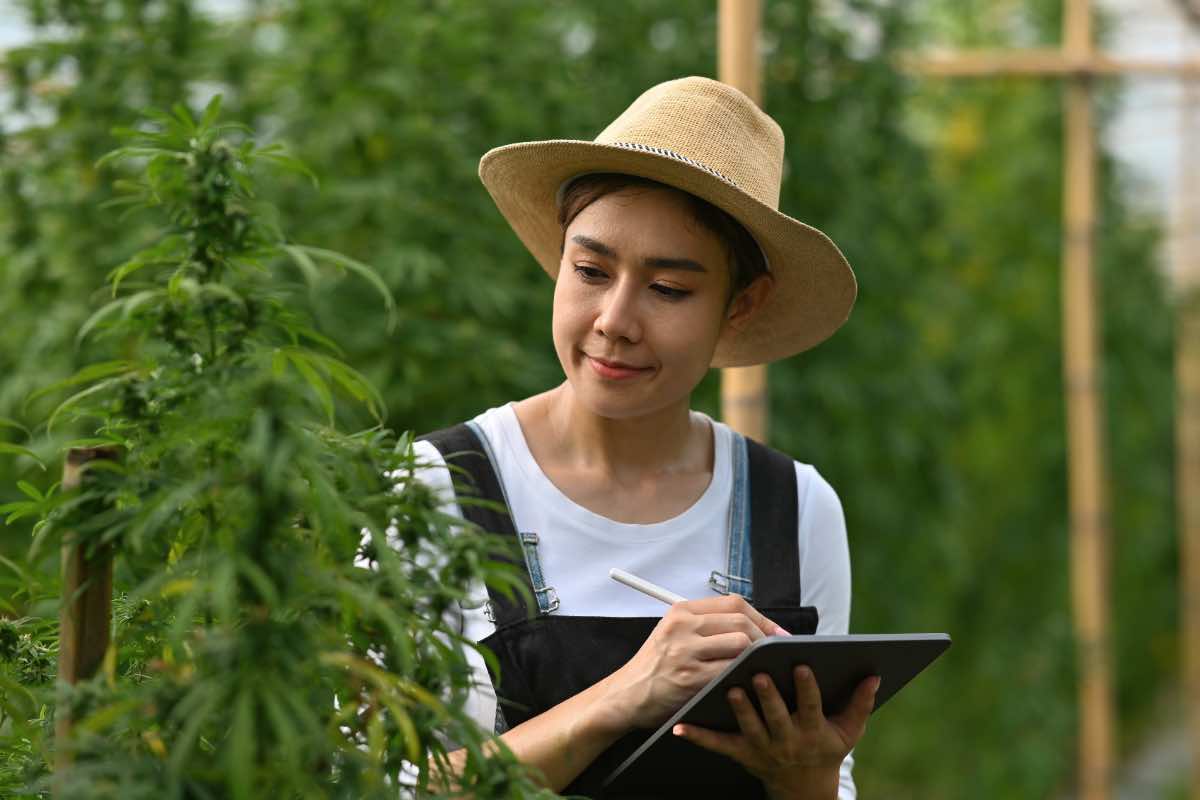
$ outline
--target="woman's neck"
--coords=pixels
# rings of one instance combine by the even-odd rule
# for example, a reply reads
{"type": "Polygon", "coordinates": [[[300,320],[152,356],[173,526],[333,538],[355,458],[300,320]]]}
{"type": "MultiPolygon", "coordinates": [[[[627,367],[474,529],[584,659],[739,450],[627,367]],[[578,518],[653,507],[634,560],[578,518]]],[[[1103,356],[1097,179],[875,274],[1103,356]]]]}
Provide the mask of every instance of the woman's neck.
{"type": "Polygon", "coordinates": [[[679,472],[712,471],[712,438],[706,422],[691,415],[687,397],[677,403],[641,416],[616,419],[597,415],[581,404],[567,381],[556,388],[518,404],[518,415],[526,432],[535,456],[549,457],[562,466],[608,478],[617,483],[638,483],[650,476],[679,472]]]}

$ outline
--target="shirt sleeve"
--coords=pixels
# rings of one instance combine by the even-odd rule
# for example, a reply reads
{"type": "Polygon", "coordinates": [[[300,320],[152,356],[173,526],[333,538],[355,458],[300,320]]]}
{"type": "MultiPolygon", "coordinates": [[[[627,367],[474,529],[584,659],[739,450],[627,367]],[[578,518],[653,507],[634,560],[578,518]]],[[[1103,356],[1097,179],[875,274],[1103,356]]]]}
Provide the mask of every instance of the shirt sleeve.
{"type": "MultiPolygon", "coordinates": [[[[433,490],[438,499],[441,512],[462,518],[463,514],[456,499],[449,470],[441,454],[429,441],[418,441],[413,444],[418,466],[414,473],[414,477],[433,490]]],[[[464,709],[473,720],[488,732],[495,729],[497,714],[497,699],[486,664],[481,654],[475,648],[465,647],[464,653],[472,672],[472,688],[468,695],[464,709]]],[[[447,611],[445,619],[449,627],[470,640],[478,642],[494,631],[494,625],[486,619],[483,607],[488,596],[484,584],[477,582],[469,588],[469,596],[478,600],[466,608],[454,603],[447,611]]]]}
{"type": "MultiPolygon", "coordinates": [[[[819,618],[816,634],[848,634],[851,602],[851,579],[848,543],[844,515],[840,501],[832,486],[811,466],[796,462],[798,496],[800,568],[802,605],[817,607],[819,618]]],[[[839,779],[839,800],[856,800],[857,792],[852,773],[854,759],[852,751],[841,764],[839,779]]]]}

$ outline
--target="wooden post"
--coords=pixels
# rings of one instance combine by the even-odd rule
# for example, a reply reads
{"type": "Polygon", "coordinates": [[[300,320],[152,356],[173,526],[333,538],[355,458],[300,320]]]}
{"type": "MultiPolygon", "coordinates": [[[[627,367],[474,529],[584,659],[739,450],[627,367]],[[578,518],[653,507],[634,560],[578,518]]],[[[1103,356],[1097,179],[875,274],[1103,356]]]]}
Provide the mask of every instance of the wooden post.
{"type": "MultiPolygon", "coordinates": [[[[740,90],[761,106],[762,102],[761,60],[758,47],[761,24],[761,0],[718,0],[718,80],[740,90]]],[[[721,374],[721,416],[732,428],[763,443],[767,439],[768,415],[767,369],[764,364],[747,367],[725,368],[721,374]]]]}
{"type": "Polygon", "coordinates": [[[1200,161],[1193,151],[1200,143],[1197,115],[1200,111],[1200,86],[1193,79],[1184,83],[1180,148],[1181,162],[1175,248],[1176,312],[1175,366],[1176,386],[1176,495],[1182,567],[1181,587],[1183,672],[1191,759],[1191,798],[1200,800],[1200,266],[1196,237],[1200,235],[1200,161]]]}
{"type": "MultiPolygon", "coordinates": [[[[1108,628],[1109,532],[1102,401],[1098,345],[1094,259],[1095,207],[1095,156],[1091,88],[1091,75],[1072,76],[1065,88],[1064,256],[1062,278],[1064,370],[1068,430],[1071,580],[1077,649],[1079,720],[1078,768],[1079,796],[1082,800],[1106,800],[1110,795],[1113,747],[1112,673],[1108,628]]],[[[1089,0],[1068,0],[1065,10],[1064,39],[1067,58],[1086,60],[1091,50],[1089,0]]]]}
{"type": "MultiPolygon", "coordinates": [[[[63,583],[60,622],[58,680],[71,684],[93,677],[101,667],[110,642],[110,625],[112,602],[112,554],[110,546],[104,545],[88,548],[80,544],[72,534],[67,533],[62,546],[62,569],[63,583]]],[[[117,451],[113,448],[76,448],[69,451],[63,472],[62,491],[77,489],[81,483],[83,465],[91,460],[117,458],[117,451]]],[[[66,708],[61,703],[56,712],[56,769],[70,764],[70,749],[67,745],[73,722],[66,708]]]]}
{"type": "MultiPolygon", "coordinates": [[[[1094,51],[1089,0],[1065,0],[1063,46],[1057,50],[1040,49],[1019,52],[979,51],[936,56],[905,56],[901,61],[908,70],[927,76],[956,77],[1028,76],[1064,78],[1064,250],[1062,279],[1064,372],[1068,429],[1072,600],[1078,655],[1079,693],[1079,796],[1085,800],[1110,797],[1115,745],[1115,718],[1112,687],[1114,667],[1109,636],[1109,544],[1108,491],[1100,371],[1098,320],[1094,268],[1095,200],[1095,144],[1090,85],[1101,76],[1145,75],[1193,80],[1200,76],[1200,62],[1116,58],[1094,51]]],[[[1184,581],[1185,646],[1193,738],[1194,799],[1200,800],[1200,454],[1200,327],[1197,288],[1180,306],[1177,352],[1180,525],[1185,534],[1184,581]]],[[[1193,214],[1179,229],[1184,241],[1195,235],[1196,218],[1193,214]]],[[[1193,169],[1191,195],[1200,192],[1200,179],[1193,169]]],[[[1183,266],[1196,269],[1191,256],[1183,266]]]]}

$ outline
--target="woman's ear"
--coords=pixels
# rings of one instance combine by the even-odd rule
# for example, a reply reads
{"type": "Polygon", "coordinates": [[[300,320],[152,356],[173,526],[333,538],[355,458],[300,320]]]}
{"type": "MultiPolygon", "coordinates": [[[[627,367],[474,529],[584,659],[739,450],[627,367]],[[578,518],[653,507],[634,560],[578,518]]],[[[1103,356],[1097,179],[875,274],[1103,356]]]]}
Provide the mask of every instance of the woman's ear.
{"type": "Polygon", "coordinates": [[[725,324],[736,332],[740,333],[754,314],[762,307],[773,288],[774,284],[773,278],[768,272],[759,275],[732,300],[726,312],[725,324]]]}

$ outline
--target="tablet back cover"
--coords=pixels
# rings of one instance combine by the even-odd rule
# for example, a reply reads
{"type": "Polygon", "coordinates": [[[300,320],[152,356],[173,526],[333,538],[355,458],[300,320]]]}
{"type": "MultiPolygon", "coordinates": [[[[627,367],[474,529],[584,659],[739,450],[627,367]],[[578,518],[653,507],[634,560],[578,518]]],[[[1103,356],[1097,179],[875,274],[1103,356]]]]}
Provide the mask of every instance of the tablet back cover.
{"type": "Polygon", "coordinates": [[[875,702],[876,710],[951,645],[947,634],[907,634],[903,635],[860,635],[769,637],[753,644],[665,723],[606,779],[606,788],[615,796],[636,796],[636,792],[667,796],[674,794],[704,796],[716,790],[731,797],[760,797],[761,784],[733,760],[674,736],[670,730],[679,721],[721,731],[737,731],[737,725],[725,696],[734,685],[745,689],[757,708],[757,701],[750,682],[754,674],[770,673],[789,708],[795,709],[793,667],[808,663],[817,677],[826,716],[834,715],[846,705],[859,681],[878,673],[882,678],[875,702]]]}

